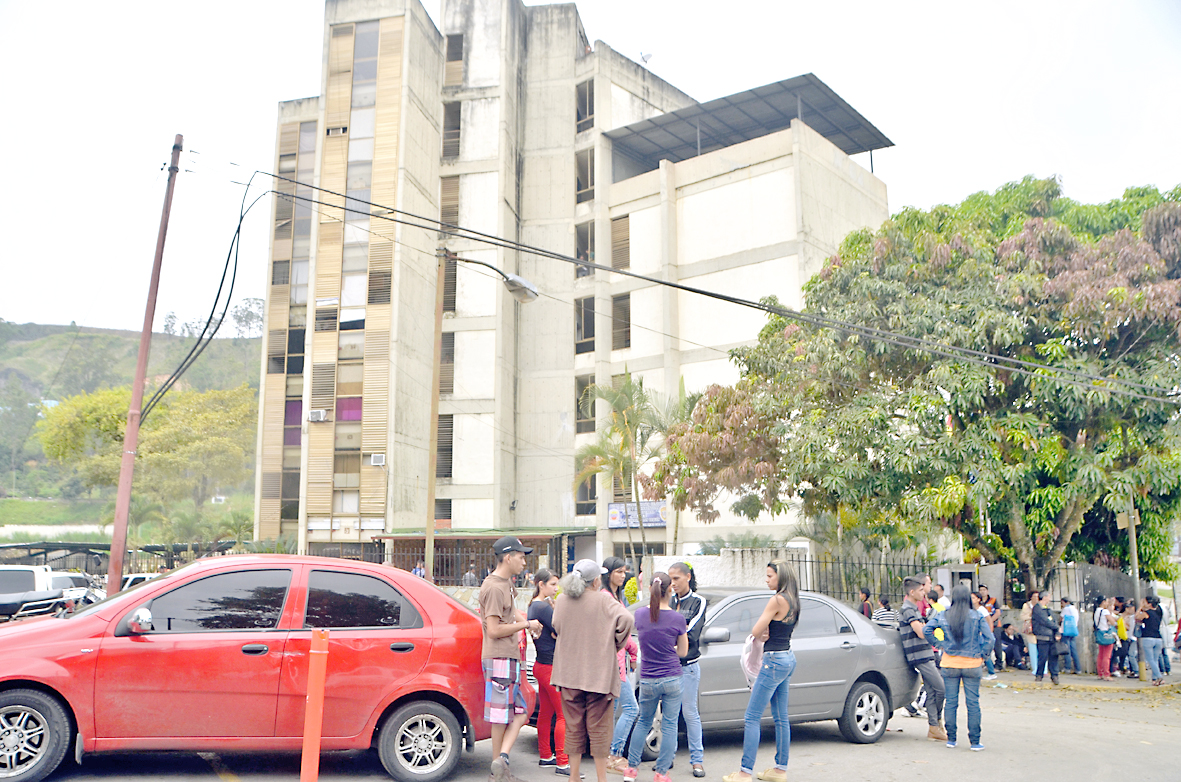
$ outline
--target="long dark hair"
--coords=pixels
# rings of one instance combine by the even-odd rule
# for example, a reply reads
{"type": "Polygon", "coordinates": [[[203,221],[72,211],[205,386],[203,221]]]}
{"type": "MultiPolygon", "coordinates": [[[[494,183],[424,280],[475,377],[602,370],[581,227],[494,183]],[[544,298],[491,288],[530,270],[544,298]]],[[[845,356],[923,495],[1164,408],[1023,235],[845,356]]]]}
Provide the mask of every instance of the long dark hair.
{"type": "Polygon", "coordinates": [[[946,610],[947,620],[951,635],[958,644],[963,645],[968,635],[968,622],[976,615],[971,603],[971,594],[969,588],[963,584],[959,584],[952,589],[952,605],[946,610]]]}
{"type": "Polygon", "coordinates": [[[692,568],[688,563],[682,562],[678,562],[669,566],[669,570],[676,569],[689,577],[689,590],[692,592],[696,592],[698,586],[695,574],[692,568]]]}
{"type": "Polygon", "coordinates": [[[603,575],[603,589],[607,591],[611,594],[620,602],[626,604],[624,593],[627,579],[625,578],[624,583],[617,589],[612,589],[610,583],[610,577],[612,572],[623,567],[626,573],[626,563],[622,558],[614,556],[609,556],[603,560],[602,567],[607,571],[603,575]]]}
{"type": "Polygon", "coordinates": [[[540,568],[535,574],[533,578],[534,588],[531,600],[536,600],[540,593],[540,587],[556,574],[545,568],[540,568]]]}
{"type": "Polygon", "coordinates": [[[666,572],[658,572],[654,574],[651,586],[651,590],[649,606],[650,612],[650,619],[653,624],[658,623],[662,599],[667,595],[671,584],[671,578],[666,572]]]}
{"type": "Polygon", "coordinates": [[[797,574],[793,566],[785,560],[777,559],[768,563],[767,567],[775,570],[777,577],[776,592],[784,597],[789,606],[788,615],[782,620],[792,625],[798,620],[800,604],[798,594],[799,590],[797,574]]]}

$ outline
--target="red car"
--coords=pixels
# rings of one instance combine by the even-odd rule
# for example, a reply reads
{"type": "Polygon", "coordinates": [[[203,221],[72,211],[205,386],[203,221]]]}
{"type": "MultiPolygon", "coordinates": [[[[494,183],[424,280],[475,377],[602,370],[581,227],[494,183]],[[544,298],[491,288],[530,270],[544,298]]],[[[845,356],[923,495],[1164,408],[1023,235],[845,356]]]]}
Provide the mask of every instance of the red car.
{"type": "MultiPolygon", "coordinates": [[[[434,782],[448,776],[458,761],[460,749],[491,735],[483,716],[480,621],[472,611],[426,581],[391,567],[339,559],[275,555],[208,558],[63,617],[34,618],[0,626],[0,778],[8,782],[33,782],[51,773],[71,749],[78,759],[85,753],[166,750],[231,752],[301,750],[311,628],[330,628],[322,750],[376,749],[387,772],[402,782],[434,782]]],[[[524,684],[531,710],[536,695],[524,684]]]]}

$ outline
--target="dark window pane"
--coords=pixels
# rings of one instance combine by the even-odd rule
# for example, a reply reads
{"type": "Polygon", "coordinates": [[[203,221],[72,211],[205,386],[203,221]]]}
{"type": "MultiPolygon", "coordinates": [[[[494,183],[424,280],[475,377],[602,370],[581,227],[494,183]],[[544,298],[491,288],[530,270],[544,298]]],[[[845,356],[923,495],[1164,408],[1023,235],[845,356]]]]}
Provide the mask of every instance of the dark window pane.
{"type": "Polygon", "coordinates": [[[760,598],[739,600],[724,609],[714,620],[709,623],[710,627],[724,627],[730,629],[730,642],[741,644],[750,632],[766,605],[766,601],[760,598]]]}
{"type": "Polygon", "coordinates": [[[816,637],[834,635],[838,633],[834,614],[830,607],[815,600],[807,599],[802,599],[799,618],[793,633],[793,638],[816,637]]]}
{"type": "Polygon", "coordinates": [[[288,471],[282,473],[281,486],[281,497],[284,499],[298,499],[300,491],[300,473],[297,471],[288,471]]]}
{"type": "Polygon", "coordinates": [[[207,630],[249,629],[271,629],[277,625],[291,579],[291,570],[253,570],[215,575],[187,584],[153,600],[150,606],[155,632],[197,632],[207,630]]]}
{"type": "Polygon", "coordinates": [[[346,627],[421,627],[421,620],[416,610],[405,598],[386,582],[370,576],[318,570],[310,573],[308,603],[305,618],[305,627],[341,628],[346,627]]]}
{"type": "Polygon", "coordinates": [[[289,356],[287,362],[287,375],[302,375],[304,368],[304,356],[300,355],[296,356],[289,356]]]}
{"type": "Polygon", "coordinates": [[[284,446],[301,446],[301,426],[285,427],[284,434],[284,446]]]}
{"type": "Polygon", "coordinates": [[[305,341],[306,329],[290,329],[288,332],[288,345],[287,350],[288,354],[305,354],[305,341]]]}
{"type": "Polygon", "coordinates": [[[280,517],[283,520],[295,520],[299,518],[299,500],[283,500],[281,504],[280,517]]]}
{"type": "Polygon", "coordinates": [[[285,409],[284,422],[285,426],[300,426],[302,423],[302,400],[287,400],[285,404],[285,409]]]}

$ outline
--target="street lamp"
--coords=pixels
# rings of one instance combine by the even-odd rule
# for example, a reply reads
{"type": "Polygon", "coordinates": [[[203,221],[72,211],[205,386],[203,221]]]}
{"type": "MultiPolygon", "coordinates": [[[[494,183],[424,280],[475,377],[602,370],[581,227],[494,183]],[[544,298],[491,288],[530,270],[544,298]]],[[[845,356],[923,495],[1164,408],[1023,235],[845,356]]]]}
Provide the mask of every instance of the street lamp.
{"type": "Polygon", "coordinates": [[[448,250],[441,248],[438,254],[436,296],[434,362],[431,401],[428,470],[428,515],[424,538],[424,557],[427,580],[434,582],[434,560],[436,477],[438,457],[438,430],[441,378],[445,276],[448,260],[483,266],[495,272],[501,277],[506,288],[516,301],[523,304],[536,300],[540,294],[534,284],[518,275],[507,273],[492,265],[481,261],[461,258],[448,250]]]}

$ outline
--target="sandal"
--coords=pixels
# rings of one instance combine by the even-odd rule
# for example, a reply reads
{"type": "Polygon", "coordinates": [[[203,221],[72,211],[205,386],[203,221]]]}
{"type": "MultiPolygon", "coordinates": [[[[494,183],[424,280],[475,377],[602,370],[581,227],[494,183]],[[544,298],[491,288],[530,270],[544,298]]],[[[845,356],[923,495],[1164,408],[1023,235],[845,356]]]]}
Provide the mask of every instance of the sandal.
{"type": "Polygon", "coordinates": [[[722,777],[722,782],[751,782],[752,777],[742,775],[741,772],[733,772],[722,777]]]}

